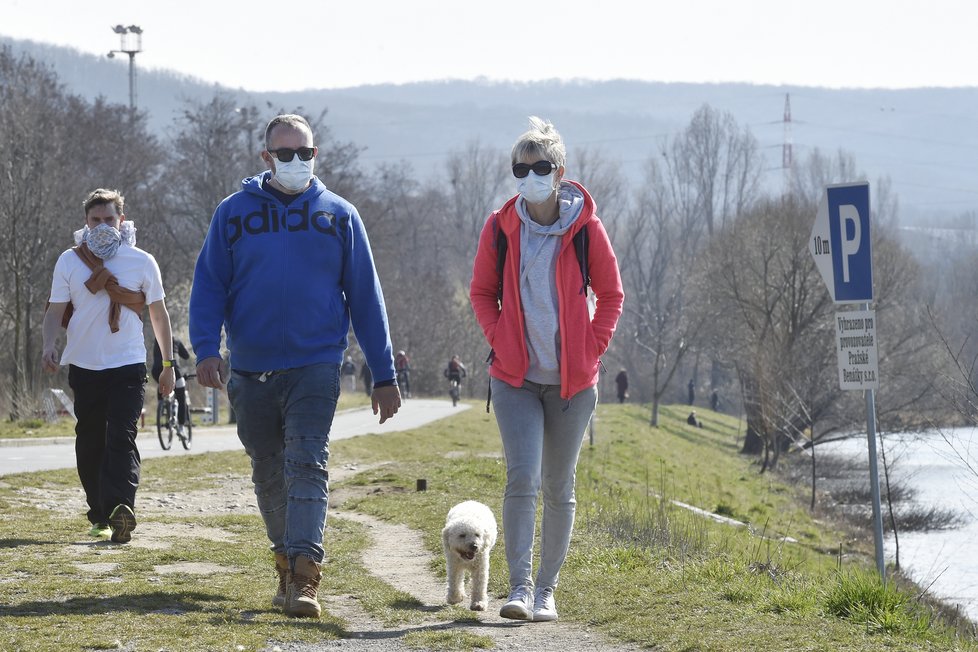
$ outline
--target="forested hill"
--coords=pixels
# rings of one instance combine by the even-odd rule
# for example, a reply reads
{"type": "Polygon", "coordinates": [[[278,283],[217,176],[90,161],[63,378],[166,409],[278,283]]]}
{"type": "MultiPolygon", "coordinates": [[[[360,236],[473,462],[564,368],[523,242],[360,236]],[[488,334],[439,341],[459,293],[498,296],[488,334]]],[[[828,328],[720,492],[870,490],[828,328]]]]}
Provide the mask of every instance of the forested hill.
{"type": "MultiPolygon", "coordinates": [[[[138,105],[150,113],[151,123],[162,135],[189,100],[207,100],[221,89],[259,107],[295,109],[316,113],[328,107],[328,123],[337,138],[365,148],[362,159],[367,164],[407,162],[424,178],[441,172],[445,154],[475,140],[494,147],[507,148],[526,125],[526,116],[536,113],[554,121],[573,152],[579,148],[597,149],[622,161],[625,173],[637,180],[642,161],[654,153],[663,138],[683,129],[696,109],[705,103],[730,114],[758,138],[767,159],[765,182],[772,190],[781,183],[785,96],[790,95],[792,121],[790,133],[795,159],[803,159],[816,148],[827,154],[842,149],[854,155],[857,165],[871,181],[889,175],[900,201],[900,214],[903,222],[933,224],[936,218],[952,217],[978,209],[978,88],[894,90],[857,90],[735,84],[674,84],[627,81],[552,81],[528,85],[480,80],[367,86],[330,90],[306,90],[287,93],[253,93],[221,87],[167,71],[138,70],[138,105]]],[[[101,95],[114,102],[128,103],[127,61],[81,54],[75,50],[1,38],[0,42],[51,65],[68,88],[89,98],[101,95]]]]}

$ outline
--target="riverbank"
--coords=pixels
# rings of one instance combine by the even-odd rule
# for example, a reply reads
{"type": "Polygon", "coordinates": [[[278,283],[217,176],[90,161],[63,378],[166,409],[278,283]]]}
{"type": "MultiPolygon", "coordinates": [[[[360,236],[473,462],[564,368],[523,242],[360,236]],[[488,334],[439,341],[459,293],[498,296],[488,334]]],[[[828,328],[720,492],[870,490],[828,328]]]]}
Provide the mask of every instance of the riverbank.
{"type": "MultiPolygon", "coordinates": [[[[895,538],[886,518],[885,557],[888,564],[896,564],[899,543],[899,559],[902,572],[937,598],[957,605],[973,621],[978,622],[978,560],[974,553],[978,532],[978,520],[974,517],[978,504],[978,474],[967,467],[970,450],[970,464],[974,465],[974,453],[978,451],[978,431],[972,426],[910,433],[888,434],[883,440],[893,467],[892,478],[903,488],[894,507],[898,513],[913,509],[926,513],[931,510],[956,515],[958,520],[946,525],[939,522],[916,527],[899,527],[895,538]],[[955,448],[967,458],[962,460],[955,448]]],[[[867,447],[864,436],[836,442],[819,447],[821,451],[851,462],[856,477],[867,478],[867,447]]],[[[884,504],[884,515],[889,512],[884,504]]]]}
{"type": "Polygon", "coordinates": [[[323,621],[291,622],[267,604],[274,587],[267,545],[249,490],[247,458],[241,452],[149,460],[145,466],[134,543],[127,546],[86,542],[77,480],[71,470],[7,476],[0,485],[0,623],[0,648],[58,650],[118,645],[119,649],[283,649],[311,652],[351,638],[371,650],[504,648],[536,649],[531,642],[571,631],[558,645],[567,652],[635,646],[671,650],[925,650],[976,649],[973,641],[931,621],[910,594],[875,586],[867,547],[831,525],[812,519],[791,488],[770,475],[759,476],[751,461],[737,454],[737,421],[703,410],[703,429],[685,424],[686,407],[665,407],[660,428],[649,428],[644,405],[601,405],[592,447],[585,443],[579,466],[577,528],[557,593],[560,622],[522,625],[499,619],[495,612],[508,591],[503,545],[493,550],[490,589],[493,609],[480,614],[445,605],[428,593],[419,595],[375,570],[365,551],[373,548],[370,528],[343,513],[405,528],[417,537],[394,536],[380,542],[390,558],[407,546],[427,556],[426,570],[443,583],[439,533],[449,506],[473,497],[488,503],[499,520],[505,471],[493,417],[478,408],[412,431],[339,440],[331,448],[332,498],[339,502],[327,531],[323,621]],[[673,499],[747,524],[736,528],[673,506],[673,499]],[[354,619],[342,607],[354,603],[364,612],[354,619]],[[418,478],[427,480],[427,492],[415,491],[418,478]]]}

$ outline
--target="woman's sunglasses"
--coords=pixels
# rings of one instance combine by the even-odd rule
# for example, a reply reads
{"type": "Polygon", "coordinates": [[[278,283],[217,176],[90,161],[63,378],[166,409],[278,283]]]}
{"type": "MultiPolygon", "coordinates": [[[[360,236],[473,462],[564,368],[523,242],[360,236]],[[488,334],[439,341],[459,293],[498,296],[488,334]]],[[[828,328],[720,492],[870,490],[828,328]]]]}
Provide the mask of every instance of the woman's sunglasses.
{"type": "Polygon", "coordinates": [[[266,151],[272,154],[281,162],[291,162],[296,154],[301,161],[308,161],[312,159],[315,153],[315,148],[311,147],[303,147],[295,149],[289,148],[270,149],[266,151]]]}
{"type": "Polygon", "coordinates": [[[513,165],[512,169],[513,173],[516,178],[523,178],[527,177],[531,169],[536,175],[545,176],[558,167],[556,164],[546,160],[541,160],[532,164],[520,163],[513,165]]]}

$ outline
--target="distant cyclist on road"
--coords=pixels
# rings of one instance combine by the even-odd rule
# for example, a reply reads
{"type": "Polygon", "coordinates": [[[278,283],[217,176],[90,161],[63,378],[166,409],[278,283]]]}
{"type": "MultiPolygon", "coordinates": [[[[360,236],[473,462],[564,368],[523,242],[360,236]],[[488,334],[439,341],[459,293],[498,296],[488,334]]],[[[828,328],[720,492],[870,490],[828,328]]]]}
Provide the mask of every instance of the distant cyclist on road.
{"type": "Polygon", "coordinates": [[[457,405],[460,398],[461,382],[466,375],[466,368],[461,362],[458,355],[454,355],[449,362],[443,373],[450,383],[450,395],[454,406],[457,405]]]}
{"type": "Polygon", "coordinates": [[[463,363],[462,364],[458,355],[453,355],[446,368],[444,371],[444,376],[450,381],[455,380],[460,386],[462,380],[466,375],[466,369],[463,363]]]}
{"type": "MultiPolygon", "coordinates": [[[[173,352],[175,356],[172,361],[172,365],[176,379],[173,391],[178,403],[178,435],[183,436],[183,428],[187,421],[186,381],[179,365],[179,359],[188,360],[191,356],[182,341],[172,337],[173,352]]],[[[164,361],[158,344],[154,341],[153,360],[151,372],[154,381],[158,382],[164,367],[164,361]]],[[[166,397],[159,394],[160,399],[166,397]]]]}
{"type": "Polygon", "coordinates": [[[410,388],[410,372],[411,374],[410,360],[404,350],[397,351],[395,359],[395,369],[398,386],[402,388],[402,396],[409,399],[411,395],[410,388]]]}

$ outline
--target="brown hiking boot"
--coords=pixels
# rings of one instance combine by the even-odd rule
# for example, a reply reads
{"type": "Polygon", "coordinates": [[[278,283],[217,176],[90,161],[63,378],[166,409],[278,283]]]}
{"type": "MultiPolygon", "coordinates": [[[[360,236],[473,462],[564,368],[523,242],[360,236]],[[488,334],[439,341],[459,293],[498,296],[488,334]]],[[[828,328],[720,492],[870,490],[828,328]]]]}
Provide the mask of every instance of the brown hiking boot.
{"type": "Polygon", "coordinates": [[[321,614],[321,607],[317,599],[318,586],[321,578],[320,565],[304,555],[295,558],[287,588],[285,611],[288,616],[318,618],[321,614]]]}
{"type": "Polygon", "coordinates": [[[288,557],[283,553],[275,553],[275,566],[279,581],[276,595],[272,599],[273,606],[278,607],[284,607],[286,603],[287,588],[289,581],[289,566],[288,557]]]}

